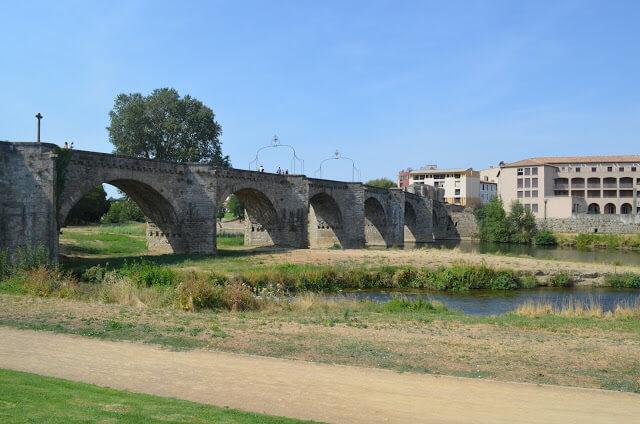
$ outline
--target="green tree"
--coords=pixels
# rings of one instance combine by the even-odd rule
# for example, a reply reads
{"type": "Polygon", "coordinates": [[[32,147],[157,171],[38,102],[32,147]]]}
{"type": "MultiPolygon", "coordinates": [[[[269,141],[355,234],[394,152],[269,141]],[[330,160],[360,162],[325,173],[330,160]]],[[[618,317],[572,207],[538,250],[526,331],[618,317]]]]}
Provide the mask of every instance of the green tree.
{"type": "Polygon", "coordinates": [[[507,215],[504,209],[504,205],[502,199],[498,197],[493,197],[490,202],[475,210],[474,212],[479,230],[478,235],[480,239],[484,241],[504,243],[515,243],[530,244],[536,229],[535,217],[530,210],[525,210],[524,206],[517,200],[510,205],[510,213],[507,215]]]}
{"type": "Polygon", "coordinates": [[[114,108],[109,112],[110,124],[107,128],[110,142],[114,145],[114,153],[131,156],[183,162],[209,162],[222,166],[229,166],[229,156],[223,156],[219,139],[222,132],[221,126],[216,122],[214,112],[198,100],[188,95],[181,98],[176,89],[163,88],[154,90],[148,97],[138,93],[118,95],[115,101],[114,108]]]}
{"type": "Polygon", "coordinates": [[[127,196],[123,197],[123,198],[113,201],[107,213],[103,216],[102,221],[104,223],[123,223],[133,221],[142,222],[146,221],[144,215],[138,205],[127,196]]]}
{"type": "Polygon", "coordinates": [[[106,192],[101,184],[95,187],[74,205],[67,217],[65,223],[69,225],[80,224],[84,224],[94,222],[99,222],[102,217],[109,209],[109,203],[106,197],[106,192]]]}
{"type": "Polygon", "coordinates": [[[367,181],[365,184],[371,186],[383,188],[388,188],[397,187],[397,184],[393,181],[387,178],[382,177],[384,178],[380,178],[367,181]]]}
{"type": "Polygon", "coordinates": [[[245,208],[242,202],[235,195],[231,195],[231,196],[227,204],[227,208],[232,215],[237,218],[244,218],[244,210],[245,208]]]}

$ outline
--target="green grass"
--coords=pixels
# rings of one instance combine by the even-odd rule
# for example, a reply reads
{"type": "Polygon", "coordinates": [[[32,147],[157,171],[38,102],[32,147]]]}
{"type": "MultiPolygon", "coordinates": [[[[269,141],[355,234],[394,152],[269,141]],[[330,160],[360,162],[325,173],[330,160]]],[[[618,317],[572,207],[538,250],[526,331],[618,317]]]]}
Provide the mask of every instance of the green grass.
{"type": "Polygon", "coordinates": [[[221,233],[217,235],[217,246],[244,246],[244,235],[231,234],[221,233]]]}
{"type": "Polygon", "coordinates": [[[116,390],[32,374],[0,369],[0,421],[6,423],[70,423],[103,422],[140,423],[222,423],[248,424],[252,423],[277,424],[310,422],[271,416],[218,407],[180,400],[116,390]]]}

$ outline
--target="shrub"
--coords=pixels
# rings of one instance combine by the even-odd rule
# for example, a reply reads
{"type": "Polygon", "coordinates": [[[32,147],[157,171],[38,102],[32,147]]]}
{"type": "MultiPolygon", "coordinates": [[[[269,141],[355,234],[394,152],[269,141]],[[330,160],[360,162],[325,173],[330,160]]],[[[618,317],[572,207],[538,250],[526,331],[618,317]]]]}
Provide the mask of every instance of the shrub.
{"type": "Polygon", "coordinates": [[[570,275],[563,271],[561,271],[556,273],[549,277],[547,281],[550,286],[555,287],[569,287],[573,285],[573,279],[570,275]]]}
{"type": "Polygon", "coordinates": [[[520,287],[528,289],[537,287],[539,285],[539,281],[538,280],[535,276],[530,274],[526,274],[520,278],[520,287]]]}
{"type": "Polygon", "coordinates": [[[491,290],[512,290],[518,288],[520,280],[515,274],[508,272],[501,272],[492,279],[491,284],[491,290]]]}
{"type": "Polygon", "coordinates": [[[610,273],[605,275],[605,282],[608,286],[616,288],[640,288],[640,274],[629,272],[621,274],[615,273],[610,273]]]}
{"type": "Polygon", "coordinates": [[[136,284],[144,286],[168,286],[173,284],[177,279],[176,274],[170,268],[158,265],[152,262],[143,259],[139,262],[133,262],[129,264],[125,261],[121,269],[121,274],[130,277],[136,284]]]}
{"type": "Polygon", "coordinates": [[[222,296],[223,292],[220,286],[222,281],[214,277],[208,278],[203,278],[191,272],[176,289],[176,296],[175,300],[178,308],[183,310],[196,311],[206,308],[214,309],[223,307],[224,303],[222,296]]]}
{"type": "Polygon", "coordinates": [[[25,271],[38,268],[42,266],[52,266],[53,264],[50,259],[48,250],[41,245],[35,246],[26,245],[17,248],[14,254],[9,258],[13,272],[21,270],[25,271]]]}
{"type": "Polygon", "coordinates": [[[328,249],[333,250],[338,250],[342,249],[342,248],[341,244],[337,243],[334,243],[333,245],[328,248],[328,249]]]}
{"type": "Polygon", "coordinates": [[[556,238],[551,231],[547,229],[543,229],[535,234],[533,240],[536,245],[547,246],[556,246],[558,243],[556,238]]]}
{"type": "Polygon", "coordinates": [[[57,268],[51,269],[46,268],[43,264],[38,267],[30,270],[22,271],[26,277],[23,284],[26,291],[36,296],[65,298],[74,297],[80,294],[78,283],[75,277],[69,272],[63,272],[57,268]]]}
{"type": "Polygon", "coordinates": [[[82,275],[82,280],[93,283],[100,283],[104,279],[107,269],[98,264],[85,270],[82,275]]]}

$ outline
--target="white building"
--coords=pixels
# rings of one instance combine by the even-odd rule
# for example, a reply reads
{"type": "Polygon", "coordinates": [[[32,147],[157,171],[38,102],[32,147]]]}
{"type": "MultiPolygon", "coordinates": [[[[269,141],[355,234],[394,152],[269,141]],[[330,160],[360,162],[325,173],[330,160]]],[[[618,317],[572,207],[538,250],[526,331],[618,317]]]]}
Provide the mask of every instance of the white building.
{"type": "Polygon", "coordinates": [[[465,169],[443,169],[439,170],[436,165],[428,165],[417,170],[412,170],[409,174],[409,184],[424,184],[439,188],[444,188],[444,197],[446,202],[449,203],[463,206],[476,207],[481,204],[480,193],[480,180],[479,173],[471,168],[465,169]]]}

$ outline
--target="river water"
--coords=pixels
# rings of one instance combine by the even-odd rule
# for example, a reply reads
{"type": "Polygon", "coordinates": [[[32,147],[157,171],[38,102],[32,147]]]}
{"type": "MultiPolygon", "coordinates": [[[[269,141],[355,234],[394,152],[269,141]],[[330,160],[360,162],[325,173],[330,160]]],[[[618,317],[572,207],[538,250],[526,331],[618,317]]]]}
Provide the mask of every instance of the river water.
{"type": "Polygon", "coordinates": [[[572,302],[580,302],[584,305],[597,304],[601,306],[603,311],[612,311],[618,305],[640,306],[640,289],[585,288],[580,287],[572,288],[552,288],[543,287],[539,288],[507,291],[473,290],[461,292],[437,292],[411,289],[403,290],[398,289],[347,291],[335,296],[340,296],[355,300],[365,299],[377,302],[387,302],[394,296],[401,296],[414,300],[420,297],[431,300],[437,300],[443,302],[449,309],[463,312],[469,315],[500,315],[516,309],[526,302],[543,303],[548,303],[560,308],[572,302]]]}
{"type": "Polygon", "coordinates": [[[447,249],[456,249],[462,252],[471,253],[509,255],[524,255],[540,259],[552,259],[576,262],[600,263],[633,266],[640,266],[640,250],[605,249],[587,248],[583,249],[559,247],[538,247],[526,245],[512,244],[489,243],[472,241],[441,240],[431,243],[426,243],[418,245],[405,245],[405,248],[418,247],[425,247],[447,249]]]}

